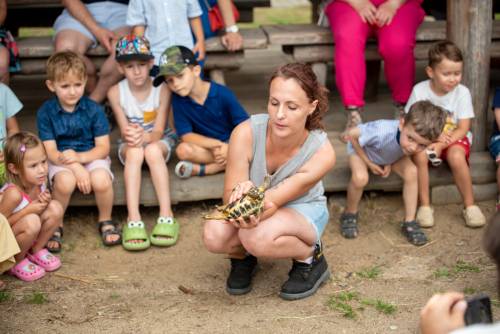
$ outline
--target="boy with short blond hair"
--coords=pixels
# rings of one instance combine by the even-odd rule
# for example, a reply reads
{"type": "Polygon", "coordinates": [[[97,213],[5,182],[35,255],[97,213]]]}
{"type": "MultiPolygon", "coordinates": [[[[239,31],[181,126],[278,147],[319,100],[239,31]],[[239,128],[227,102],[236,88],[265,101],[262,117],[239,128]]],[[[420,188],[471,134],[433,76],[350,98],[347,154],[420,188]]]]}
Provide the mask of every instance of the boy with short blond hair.
{"type": "Polygon", "coordinates": [[[427,238],[415,220],[418,196],[417,169],[409,157],[422,151],[430,144],[439,137],[445,124],[446,114],[444,110],[427,101],[420,101],[411,106],[410,111],[400,120],[382,120],[361,124],[348,131],[349,141],[348,145],[349,163],[351,170],[351,177],[348,187],[346,208],[340,219],[341,233],[345,238],[355,238],[358,234],[357,222],[358,218],[358,205],[369,178],[368,169],[374,174],[385,178],[389,176],[392,170],[398,174],[403,180],[403,198],[405,209],[405,219],[401,225],[402,232],[410,243],[421,246],[427,242],[427,238]]]}
{"type": "Polygon", "coordinates": [[[405,111],[408,112],[408,106],[417,101],[428,100],[446,110],[448,114],[446,125],[442,134],[437,142],[430,145],[428,149],[416,155],[414,159],[418,169],[419,191],[420,206],[417,213],[417,220],[422,227],[432,227],[434,223],[433,210],[430,205],[428,164],[430,160],[435,167],[443,160],[447,161],[452,171],[455,182],[464,202],[463,216],[467,227],[479,227],[484,225],[486,220],[480,209],[474,202],[471,174],[468,163],[473,134],[470,132],[471,120],[474,116],[472,99],[468,88],[461,84],[463,64],[463,59],[461,51],[456,45],[448,41],[442,41],[433,45],[429,50],[426,71],[429,79],[419,83],[414,87],[405,111]]]}
{"type": "MultiPolygon", "coordinates": [[[[109,136],[109,125],[102,106],[83,95],[87,78],[86,66],[76,53],[69,51],[54,53],[47,62],[47,77],[46,84],[48,89],[56,95],[44,103],[37,112],[37,123],[39,134],[47,152],[49,163],[49,181],[53,186],[53,197],[61,203],[65,211],[73,192],[77,187],[84,195],[94,191],[99,214],[99,229],[104,244],[108,246],[120,243],[120,233],[116,223],[111,220],[113,201],[113,189],[112,185],[113,175],[110,168],[111,162],[108,156],[110,147],[109,136]]],[[[62,226],[53,240],[49,245],[51,249],[61,250],[62,226]]]]}
{"type": "Polygon", "coordinates": [[[248,115],[240,104],[231,90],[212,81],[205,81],[200,78],[201,69],[192,51],[182,46],[173,46],[164,51],[160,59],[159,75],[154,79],[154,85],[160,85],[165,81],[172,92],[172,104],[176,131],[182,142],[177,146],[176,153],[181,161],[176,165],[175,174],[181,178],[188,178],[195,175],[201,176],[219,173],[225,170],[229,137],[236,126],[247,119],[248,115]]]}

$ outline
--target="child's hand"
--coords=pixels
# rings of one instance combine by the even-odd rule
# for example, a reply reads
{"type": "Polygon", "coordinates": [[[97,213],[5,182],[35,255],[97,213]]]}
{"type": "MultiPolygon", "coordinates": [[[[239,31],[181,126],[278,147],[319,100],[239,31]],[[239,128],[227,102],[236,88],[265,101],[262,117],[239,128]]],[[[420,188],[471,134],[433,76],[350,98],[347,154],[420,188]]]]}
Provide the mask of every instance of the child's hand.
{"type": "Polygon", "coordinates": [[[221,165],[225,165],[227,161],[228,144],[224,143],[221,144],[221,145],[214,148],[212,152],[213,152],[215,160],[215,162],[221,165]]]}
{"type": "Polygon", "coordinates": [[[368,165],[369,168],[371,172],[375,175],[377,175],[382,176],[384,173],[384,168],[372,162],[371,161],[368,165]]]}
{"type": "Polygon", "coordinates": [[[440,157],[443,150],[446,146],[445,144],[438,142],[434,143],[433,143],[428,146],[428,149],[433,151],[436,153],[437,157],[440,157]]]}
{"type": "Polygon", "coordinates": [[[38,197],[38,201],[43,203],[47,203],[48,204],[51,200],[52,199],[49,190],[44,190],[46,191],[41,192],[38,197]]]}
{"type": "Polygon", "coordinates": [[[443,144],[448,145],[452,143],[452,139],[451,134],[450,132],[443,132],[438,138],[438,142],[443,143],[443,144]]]}
{"type": "Polygon", "coordinates": [[[92,191],[90,180],[90,174],[83,166],[79,165],[78,166],[74,166],[72,170],[76,178],[76,183],[79,190],[84,194],[88,194],[92,191]]]}
{"type": "Polygon", "coordinates": [[[392,21],[397,11],[400,6],[399,0],[395,1],[390,0],[383,3],[377,8],[376,12],[375,17],[377,24],[379,27],[383,27],[385,25],[389,25],[392,21]]]}
{"type": "Polygon", "coordinates": [[[377,21],[376,16],[377,12],[377,8],[368,0],[355,0],[349,2],[353,8],[357,11],[361,18],[364,23],[375,24],[377,21]]]}
{"type": "Polygon", "coordinates": [[[144,139],[144,129],[139,125],[134,123],[130,123],[125,130],[124,136],[128,146],[135,147],[140,147],[143,145],[144,139]]]}
{"type": "Polygon", "coordinates": [[[381,177],[386,178],[390,175],[391,171],[391,165],[385,165],[382,170],[382,174],[380,174],[381,177]]]}
{"type": "Polygon", "coordinates": [[[78,153],[71,149],[68,149],[60,153],[58,159],[60,163],[64,164],[68,165],[67,164],[80,163],[78,153]]]}
{"type": "Polygon", "coordinates": [[[199,61],[204,60],[205,56],[205,46],[204,41],[198,41],[194,46],[192,51],[194,55],[195,54],[198,53],[198,55],[197,60],[199,61]]]}
{"type": "Polygon", "coordinates": [[[43,202],[38,199],[36,199],[29,204],[28,207],[32,213],[39,215],[45,210],[48,205],[48,202],[43,202]]]}

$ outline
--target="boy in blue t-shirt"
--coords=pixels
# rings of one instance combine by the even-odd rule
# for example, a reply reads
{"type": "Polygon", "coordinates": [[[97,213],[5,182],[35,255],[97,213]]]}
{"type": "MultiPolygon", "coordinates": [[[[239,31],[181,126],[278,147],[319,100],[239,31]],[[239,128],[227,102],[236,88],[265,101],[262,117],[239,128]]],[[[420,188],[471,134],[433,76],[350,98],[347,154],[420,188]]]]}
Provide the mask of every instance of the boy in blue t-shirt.
{"type": "MultiPolygon", "coordinates": [[[[117,224],[111,220],[114,193],[112,185],[113,175],[110,168],[111,162],[109,156],[110,145],[109,134],[109,125],[102,106],[83,95],[87,79],[87,71],[82,59],[76,54],[70,51],[54,53],[47,62],[47,77],[46,84],[48,88],[55,96],[44,103],[37,112],[37,125],[40,139],[42,140],[48,156],[48,171],[49,181],[53,186],[53,196],[66,210],[73,191],[77,188],[85,195],[94,191],[98,212],[99,229],[104,245],[109,246],[121,243],[121,236],[117,224]]],[[[47,248],[52,252],[60,251],[61,247],[62,226],[48,243],[47,248]]]]}
{"type": "MultiPolygon", "coordinates": [[[[491,155],[496,162],[497,166],[497,171],[496,176],[497,182],[497,186],[500,193],[500,129],[499,131],[500,125],[500,87],[496,87],[495,94],[493,99],[492,108],[494,112],[495,118],[493,129],[493,132],[490,138],[489,146],[489,150],[491,155]]],[[[500,196],[497,200],[496,208],[500,212],[500,196]]]]}
{"type": "Polygon", "coordinates": [[[154,81],[155,87],[165,81],[172,92],[172,102],[176,131],[181,140],[176,150],[176,154],[181,161],[176,166],[175,171],[176,175],[182,178],[188,178],[193,175],[203,176],[218,173],[225,170],[229,138],[233,129],[240,123],[248,119],[248,115],[237,100],[234,94],[226,87],[210,81],[203,81],[200,77],[201,69],[192,51],[182,46],[174,46],[165,50],[160,58],[159,69],[159,74],[154,81]]]}

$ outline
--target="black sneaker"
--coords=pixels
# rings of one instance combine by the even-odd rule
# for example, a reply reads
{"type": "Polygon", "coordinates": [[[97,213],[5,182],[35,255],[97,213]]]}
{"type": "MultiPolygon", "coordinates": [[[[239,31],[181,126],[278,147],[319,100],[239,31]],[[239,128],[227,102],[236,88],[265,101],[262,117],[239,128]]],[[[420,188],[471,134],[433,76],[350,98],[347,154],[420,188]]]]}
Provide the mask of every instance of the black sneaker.
{"type": "Polygon", "coordinates": [[[283,285],[280,292],[280,297],[286,300],[295,300],[307,297],[315,293],[321,284],[327,280],[330,276],[330,274],[326,260],[322,254],[321,247],[317,244],[313,257],[313,262],[309,264],[303,262],[293,261],[293,265],[289,273],[289,278],[283,285]]]}
{"type": "Polygon", "coordinates": [[[229,294],[234,295],[240,295],[245,294],[251,291],[251,286],[252,278],[256,271],[257,265],[257,258],[251,255],[247,255],[244,259],[237,259],[231,258],[231,270],[228,278],[226,282],[226,290],[229,294]]]}

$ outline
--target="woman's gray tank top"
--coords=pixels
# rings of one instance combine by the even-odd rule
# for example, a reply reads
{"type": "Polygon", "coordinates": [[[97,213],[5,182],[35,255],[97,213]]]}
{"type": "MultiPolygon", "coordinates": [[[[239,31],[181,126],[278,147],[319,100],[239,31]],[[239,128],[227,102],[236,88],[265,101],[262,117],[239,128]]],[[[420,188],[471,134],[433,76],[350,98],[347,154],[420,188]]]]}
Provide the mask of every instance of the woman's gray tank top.
{"type": "MultiPolygon", "coordinates": [[[[266,146],[266,137],[268,121],[268,114],[259,114],[251,116],[251,125],[253,137],[253,158],[250,164],[250,179],[255,185],[259,185],[263,182],[264,178],[267,173],[266,154],[265,150],[266,146]]],[[[275,186],[285,179],[296,173],[298,169],[306,163],[311,157],[324,143],[327,138],[326,132],[319,130],[312,130],[309,134],[306,140],[298,152],[289,160],[278,168],[271,176],[271,187],[275,186]]],[[[322,181],[319,181],[303,195],[287,204],[322,202],[326,202],[322,181]]]]}

